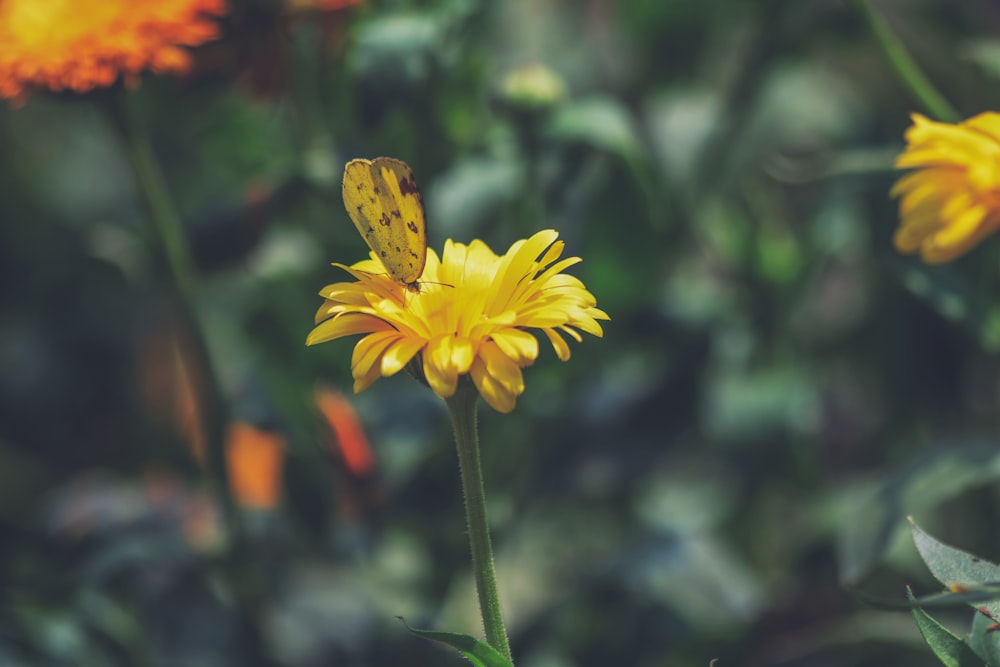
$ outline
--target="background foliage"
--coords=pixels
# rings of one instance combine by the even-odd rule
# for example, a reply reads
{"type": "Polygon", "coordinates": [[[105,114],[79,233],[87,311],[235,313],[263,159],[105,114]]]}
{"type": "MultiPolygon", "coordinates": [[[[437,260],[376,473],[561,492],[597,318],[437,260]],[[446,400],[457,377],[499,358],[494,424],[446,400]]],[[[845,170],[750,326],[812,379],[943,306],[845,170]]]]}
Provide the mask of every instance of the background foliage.
{"type": "MultiPolygon", "coordinates": [[[[346,464],[315,406],[316,383],[349,392],[351,340],[305,348],[321,286],[343,278],[328,262],[353,263],[366,253],[338,198],[342,164],[355,156],[392,155],[411,164],[424,191],[432,245],[483,238],[497,251],[539,229],[552,226],[584,262],[573,269],[612,317],[603,340],[587,339],[564,365],[548,349],[526,375],[527,391],[509,417],[484,408],[480,420],[499,578],[519,667],[697,665],[934,665],[908,610],[872,606],[852,593],[904,603],[906,583],[919,594],[939,590],[907,540],[906,514],[943,540],[996,561],[998,348],[997,251],[992,241],[954,265],[930,268],[892,251],[891,163],[916,104],[890,70],[853,4],[827,0],[561,2],[375,1],[338,13],[295,11],[261,0],[234,0],[224,39],[198,51],[198,72],[183,81],[148,78],[132,94],[188,227],[200,271],[199,310],[235,417],[286,438],[281,504],[246,512],[250,536],[243,552],[267,650],[279,665],[460,665],[463,659],[409,633],[400,623],[479,634],[453,449],[442,404],[406,376],[381,381],[354,401],[375,451],[376,469],[362,474],[346,464]],[[562,80],[563,97],[531,88],[539,63],[562,80]]],[[[129,169],[96,95],[37,95],[23,109],[0,108],[0,660],[12,665],[231,665],[237,634],[217,555],[222,535],[173,407],[178,399],[169,300],[129,169]]],[[[895,0],[875,4],[945,94],[966,116],[998,106],[1000,10],[988,0],[895,0]]]]}

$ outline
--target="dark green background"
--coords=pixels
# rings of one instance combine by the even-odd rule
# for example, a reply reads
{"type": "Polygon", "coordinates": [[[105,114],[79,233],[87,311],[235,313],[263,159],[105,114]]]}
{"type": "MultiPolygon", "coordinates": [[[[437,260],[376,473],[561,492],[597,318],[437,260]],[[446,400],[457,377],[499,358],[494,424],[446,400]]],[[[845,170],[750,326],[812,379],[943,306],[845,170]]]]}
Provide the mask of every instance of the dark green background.
{"type": "MultiPolygon", "coordinates": [[[[275,3],[235,1],[223,40],[198,50],[196,73],[183,81],[146,76],[130,101],[143,118],[188,231],[202,277],[197,304],[233,415],[288,437],[284,503],[275,513],[248,516],[251,543],[238,557],[260,574],[265,644],[276,664],[300,666],[461,665],[463,659],[406,631],[395,615],[415,626],[479,634],[454,453],[443,403],[407,376],[381,380],[355,400],[379,460],[374,479],[356,480],[328,447],[310,398],[318,380],[349,393],[352,339],[305,348],[322,286],[344,278],[329,262],[353,263],[367,252],[338,200],[341,167],[349,158],[388,155],[408,161],[423,188],[432,245],[482,238],[498,251],[542,228],[556,228],[580,264],[572,268],[611,317],[602,340],[587,336],[564,365],[547,346],[525,374],[527,389],[510,416],[482,407],[480,428],[501,590],[518,667],[708,665],[934,665],[907,611],[873,606],[852,592],[903,603],[907,582],[920,594],[937,590],[901,529],[909,512],[939,538],[997,561],[998,545],[998,254],[993,240],[951,265],[930,268],[893,251],[892,163],[917,102],[896,79],[853,3],[832,1],[641,0],[372,2],[339,15],[282,17],[275,3]],[[562,103],[540,109],[502,93],[505,76],[530,62],[549,66],[566,84],[562,103]]],[[[104,113],[109,91],[85,96],[36,94],[23,108],[0,107],[0,661],[4,665],[243,665],[217,558],[185,541],[182,527],[202,481],[177,433],[150,419],[137,382],[140,359],[171,324],[169,289],[128,164],[104,113]],[[177,483],[158,503],[151,500],[150,469],[167,470],[177,483]]],[[[950,101],[966,116],[998,107],[1000,12],[991,0],[899,0],[874,3],[950,101]]],[[[961,611],[954,627],[967,631],[970,614],[961,611]]]]}

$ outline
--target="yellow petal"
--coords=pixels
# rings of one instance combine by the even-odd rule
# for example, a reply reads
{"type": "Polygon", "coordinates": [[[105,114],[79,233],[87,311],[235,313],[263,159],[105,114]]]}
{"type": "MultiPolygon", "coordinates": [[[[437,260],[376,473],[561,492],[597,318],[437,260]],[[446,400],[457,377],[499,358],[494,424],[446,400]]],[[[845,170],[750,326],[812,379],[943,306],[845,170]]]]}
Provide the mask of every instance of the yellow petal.
{"type": "Polygon", "coordinates": [[[506,328],[492,334],[491,338],[505,355],[512,359],[520,365],[526,365],[537,359],[539,351],[537,338],[529,333],[515,328],[506,328]]]}
{"type": "Polygon", "coordinates": [[[356,395],[372,385],[375,381],[381,377],[380,367],[372,365],[363,369],[359,368],[351,372],[354,378],[353,390],[356,395]]]}
{"type": "Polygon", "coordinates": [[[487,373],[507,391],[515,395],[520,395],[524,390],[523,376],[520,369],[520,365],[504,354],[494,342],[488,341],[481,346],[479,357],[484,363],[487,373]]]}
{"type": "Polygon", "coordinates": [[[978,242],[982,236],[980,226],[984,219],[985,211],[979,207],[974,207],[964,212],[958,217],[952,220],[938,232],[927,237],[921,247],[922,258],[929,263],[939,263],[948,261],[966,252],[978,242]]]}
{"type": "Polygon", "coordinates": [[[459,374],[467,373],[474,359],[476,352],[475,346],[469,338],[456,336],[452,344],[452,362],[455,369],[459,374]]]}
{"type": "Polygon", "coordinates": [[[336,339],[345,336],[358,334],[392,330],[391,325],[379,318],[369,315],[351,313],[327,320],[319,324],[308,334],[306,344],[311,345],[336,339]]]}
{"type": "Polygon", "coordinates": [[[477,389],[487,403],[497,411],[505,414],[511,412],[516,405],[517,395],[509,391],[489,374],[483,361],[477,358],[469,372],[477,389]]]}
{"type": "Polygon", "coordinates": [[[993,112],[984,112],[964,122],[963,125],[982,133],[1000,146],[1000,114],[993,112]]]}
{"type": "Polygon", "coordinates": [[[354,348],[351,365],[352,371],[355,378],[367,375],[371,368],[381,372],[381,357],[384,352],[398,337],[398,333],[394,331],[388,331],[371,334],[361,339],[354,348]]]}
{"type": "Polygon", "coordinates": [[[561,336],[551,328],[544,328],[543,331],[550,341],[559,359],[564,362],[570,359],[571,352],[569,346],[561,336]]]}
{"type": "Polygon", "coordinates": [[[410,361],[423,348],[425,343],[422,339],[407,337],[400,337],[385,351],[381,358],[381,376],[386,377],[391,376],[403,369],[410,361]]]}
{"type": "Polygon", "coordinates": [[[452,359],[452,346],[453,338],[449,335],[441,335],[428,342],[423,355],[425,377],[432,390],[439,396],[447,398],[453,395],[457,387],[458,373],[452,359]]]}

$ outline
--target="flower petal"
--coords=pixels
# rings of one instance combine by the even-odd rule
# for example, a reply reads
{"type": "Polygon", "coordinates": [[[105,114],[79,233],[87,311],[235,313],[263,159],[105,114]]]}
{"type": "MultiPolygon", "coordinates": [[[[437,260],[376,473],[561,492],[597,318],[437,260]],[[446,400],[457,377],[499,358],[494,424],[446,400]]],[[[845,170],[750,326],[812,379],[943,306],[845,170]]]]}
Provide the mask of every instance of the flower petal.
{"type": "Polygon", "coordinates": [[[453,395],[457,387],[458,372],[452,358],[453,340],[452,335],[440,335],[429,341],[423,355],[425,377],[432,390],[440,397],[447,398],[453,395]]]}
{"type": "Polygon", "coordinates": [[[508,328],[492,333],[491,339],[503,353],[521,366],[528,365],[537,359],[539,351],[538,340],[530,333],[514,328],[508,328]]]}
{"type": "Polygon", "coordinates": [[[393,330],[390,324],[375,316],[357,313],[346,313],[341,316],[326,320],[315,327],[307,336],[306,344],[311,345],[336,339],[345,336],[363,333],[369,333],[393,330]]]}
{"type": "Polygon", "coordinates": [[[546,335],[550,341],[559,359],[564,362],[570,359],[571,353],[569,346],[563,338],[552,328],[543,328],[542,330],[546,335]]]}
{"type": "Polygon", "coordinates": [[[356,379],[360,376],[367,375],[373,368],[381,374],[381,357],[385,351],[398,337],[398,333],[394,331],[385,331],[371,334],[361,339],[354,348],[351,365],[352,373],[356,379]]]}
{"type": "Polygon", "coordinates": [[[515,395],[520,395],[524,390],[523,376],[521,372],[521,366],[502,352],[496,344],[491,341],[488,341],[481,346],[479,357],[485,364],[487,373],[507,391],[515,395]]]}
{"type": "Polygon", "coordinates": [[[423,349],[425,343],[422,339],[407,337],[399,337],[393,343],[385,352],[382,356],[381,361],[381,375],[384,377],[392,376],[404,368],[411,360],[411,359],[423,349]]]}
{"type": "Polygon", "coordinates": [[[965,211],[960,215],[949,221],[949,224],[936,233],[926,238],[921,247],[921,254],[924,260],[930,263],[939,263],[948,261],[966,252],[977,243],[988,230],[984,230],[981,226],[986,212],[982,207],[974,207],[965,211]]]}
{"type": "Polygon", "coordinates": [[[508,391],[503,385],[490,375],[485,364],[481,359],[477,358],[470,371],[470,375],[479,392],[487,403],[497,411],[505,414],[511,412],[516,405],[517,394],[508,391]]]}

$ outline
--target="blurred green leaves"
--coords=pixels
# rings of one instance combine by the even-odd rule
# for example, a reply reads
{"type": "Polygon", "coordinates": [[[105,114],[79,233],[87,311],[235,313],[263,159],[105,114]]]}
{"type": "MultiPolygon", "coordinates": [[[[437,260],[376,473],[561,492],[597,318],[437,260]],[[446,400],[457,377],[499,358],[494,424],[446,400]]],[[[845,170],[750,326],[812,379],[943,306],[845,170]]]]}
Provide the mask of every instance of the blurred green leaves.
{"type": "MultiPolygon", "coordinates": [[[[196,54],[204,69],[185,82],[149,76],[133,92],[185,217],[205,279],[197,300],[234,414],[288,436],[284,501],[272,515],[255,516],[247,562],[264,563],[259,598],[270,646],[285,665],[458,664],[479,649],[469,636],[453,635],[447,651],[402,631],[392,617],[401,613],[422,625],[476,632],[458,492],[442,409],[407,377],[394,378],[354,400],[376,461],[369,476],[352,473],[317,414],[311,395],[317,382],[349,389],[352,341],[305,349],[321,286],[345,279],[329,262],[354,262],[366,253],[338,198],[342,163],[353,157],[395,156],[409,161],[424,192],[432,245],[482,238],[498,249],[539,228],[556,227],[580,265],[573,268],[615,318],[602,343],[579,345],[566,366],[546,354],[525,373],[528,388],[515,419],[481,418],[500,575],[519,664],[557,666],[721,664],[930,665],[906,611],[864,613],[839,583],[900,592],[921,566],[895,549],[907,513],[948,529],[948,538],[991,554],[996,518],[999,292],[994,241],[951,266],[931,268],[897,257],[890,244],[898,213],[887,192],[911,106],[857,13],[843,3],[684,1],[474,3],[467,0],[367,2],[343,13],[281,13],[281,3],[234,2],[233,40],[196,54]],[[537,66],[554,75],[559,94],[530,92],[538,106],[505,98],[507,77],[537,66]],[[262,74],[275,84],[264,94],[247,82],[262,74]],[[255,27],[240,22],[262,7],[268,20],[255,27]]],[[[186,540],[210,526],[187,445],[169,424],[153,421],[140,380],[152,345],[172,321],[155,265],[143,241],[131,177],[91,101],[68,95],[33,98],[23,110],[0,109],[0,442],[0,662],[136,664],[152,647],[222,665],[217,638],[227,636],[212,558],[186,540]],[[109,472],[84,495],[64,494],[95,468],[109,472]],[[171,472],[156,484],[140,482],[151,467],[171,472]]],[[[918,6],[876,5],[956,106],[970,113],[996,105],[995,11],[987,4],[931,0],[918,6]]],[[[919,628],[964,665],[955,638],[918,609],[919,628]]],[[[975,637],[991,620],[978,614],[975,637]]]]}
{"type": "MultiPolygon", "coordinates": [[[[849,584],[857,583],[885,555],[905,516],[931,508],[973,487],[1000,479],[1000,453],[992,442],[973,443],[949,442],[899,468],[875,484],[870,492],[857,495],[849,514],[853,519],[846,523],[839,539],[840,569],[842,579],[849,584]]],[[[914,528],[914,537],[919,547],[927,546],[929,556],[934,556],[933,543],[920,529],[914,528]]],[[[958,578],[950,578],[948,582],[965,581],[958,578]]],[[[932,566],[932,573],[939,574],[932,566]]]]}
{"type": "Polygon", "coordinates": [[[632,163],[641,156],[640,140],[631,117],[619,102],[610,98],[594,98],[576,101],[563,107],[554,115],[548,127],[548,132],[551,137],[558,140],[584,143],[594,148],[607,151],[619,156],[627,163],[632,163]]]}

